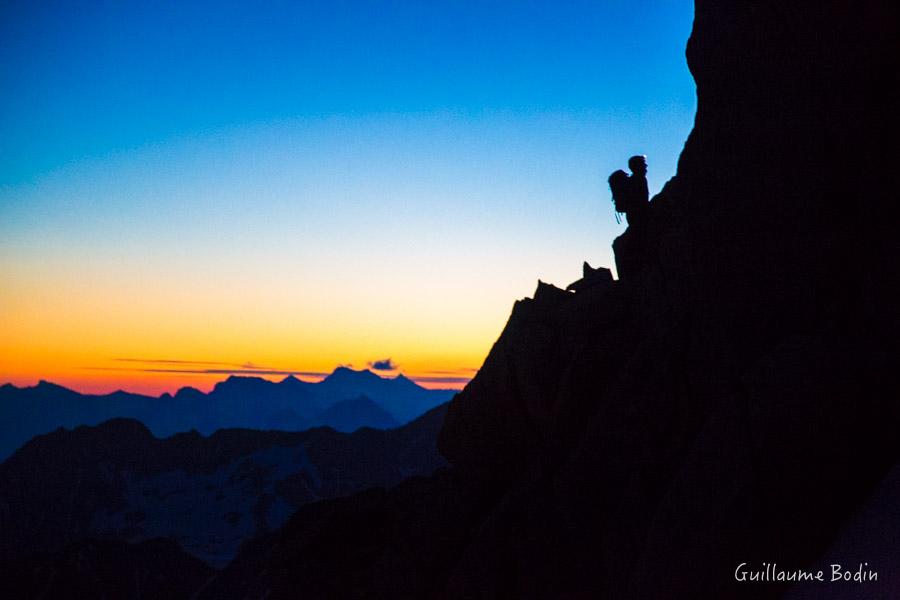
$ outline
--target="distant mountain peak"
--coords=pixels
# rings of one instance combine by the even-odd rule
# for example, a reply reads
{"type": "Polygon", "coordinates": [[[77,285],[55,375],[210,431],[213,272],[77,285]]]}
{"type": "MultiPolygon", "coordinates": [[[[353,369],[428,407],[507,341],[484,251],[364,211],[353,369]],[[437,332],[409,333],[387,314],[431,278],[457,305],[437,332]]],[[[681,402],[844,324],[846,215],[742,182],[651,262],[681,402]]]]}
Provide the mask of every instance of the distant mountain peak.
{"type": "Polygon", "coordinates": [[[270,383],[269,381],[263,378],[258,376],[236,375],[229,375],[223,383],[227,383],[258,382],[263,382],[270,383]]]}
{"type": "Polygon", "coordinates": [[[426,389],[410,378],[401,373],[395,377],[391,380],[399,384],[408,387],[425,390],[426,389]]]}
{"type": "Polygon", "coordinates": [[[44,390],[61,390],[69,392],[73,391],[60,385],[41,379],[35,387],[35,389],[44,390]]]}
{"type": "Polygon", "coordinates": [[[339,380],[344,381],[348,380],[371,379],[385,379],[368,369],[357,370],[343,366],[339,366],[328,376],[322,381],[335,380],[339,380]]]}
{"type": "Polygon", "coordinates": [[[187,396],[193,397],[202,396],[206,395],[201,391],[196,388],[189,386],[185,386],[177,390],[174,397],[177,398],[183,398],[187,396]]]}
{"type": "Polygon", "coordinates": [[[243,376],[231,375],[225,380],[216,384],[213,391],[242,390],[252,388],[256,389],[262,386],[275,385],[274,383],[261,377],[255,376],[243,376]]]}
{"type": "Polygon", "coordinates": [[[287,376],[276,385],[289,386],[303,386],[314,385],[309,382],[302,380],[294,375],[292,374],[287,376]]]}
{"type": "Polygon", "coordinates": [[[23,390],[29,390],[34,393],[59,397],[62,396],[68,397],[73,396],[78,396],[79,393],[58,384],[44,380],[40,380],[36,386],[23,388],[23,390]]]}
{"type": "Polygon", "coordinates": [[[376,402],[365,394],[360,394],[355,397],[337,402],[323,412],[320,417],[323,423],[339,431],[350,432],[364,426],[385,429],[396,428],[399,424],[396,419],[376,402]]]}

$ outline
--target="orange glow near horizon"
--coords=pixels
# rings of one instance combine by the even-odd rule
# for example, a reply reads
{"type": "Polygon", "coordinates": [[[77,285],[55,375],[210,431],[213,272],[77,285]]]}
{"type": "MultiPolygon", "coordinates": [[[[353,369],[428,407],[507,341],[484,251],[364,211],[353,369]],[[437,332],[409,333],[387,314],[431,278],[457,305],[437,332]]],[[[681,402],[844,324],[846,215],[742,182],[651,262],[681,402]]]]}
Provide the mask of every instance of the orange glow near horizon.
{"type": "MultiPolygon", "coordinates": [[[[509,301],[479,306],[480,298],[448,294],[444,285],[418,289],[405,295],[388,295],[382,283],[349,276],[350,285],[320,280],[306,286],[275,280],[267,273],[249,270],[228,278],[228,264],[213,265],[201,274],[139,270],[123,264],[101,268],[94,261],[49,264],[0,264],[0,273],[17,284],[0,290],[0,382],[29,387],[42,379],[85,393],[107,393],[118,390],[155,395],[189,386],[206,391],[231,374],[254,375],[277,381],[291,373],[308,381],[317,381],[340,365],[364,370],[370,362],[390,357],[399,369],[378,374],[392,377],[401,372],[424,387],[460,389],[480,365],[509,313],[509,301]]],[[[298,273],[296,280],[311,280],[298,273]]]]}
{"type": "MultiPolygon", "coordinates": [[[[149,374],[135,373],[130,375],[122,373],[106,376],[96,376],[74,373],[60,375],[55,377],[35,376],[17,376],[5,377],[0,384],[9,383],[17,387],[31,387],[43,380],[86,394],[105,395],[119,390],[139,394],[157,396],[167,393],[173,394],[182,387],[192,387],[204,392],[210,392],[215,385],[232,375],[227,373],[205,374],[149,374]]],[[[474,375],[473,370],[465,369],[454,375],[412,374],[402,373],[425,389],[448,389],[461,390],[474,375]]],[[[264,373],[240,372],[233,375],[245,377],[258,377],[278,383],[288,376],[283,374],[273,375],[264,373]]],[[[293,376],[304,381],[314,383],[321,381],[326,375],[312,375],[300,373],[293,376]]],[[[372,371],[384,378],[395,378],[401,371],[386,372],[372,371]]]]}
{"type": "Polygon", "coordinates": [[[119,390],[156,396],[166,392],[173,393],[186,385],[208,392],[217,383],[232,375],[263,378],[277,382],[290,375],[309,382],[320,381],[338,366],[344,365],[358,370],[368,369],[385,378],[392,378],[402,373],[423,387],[431,389],[460,389],[474,376],[476,369],[471,367],[453,368],[430,368],[413,360],[409,369],[402,365],[392,370],[375,370],[365,361],[340,363],[334,362],[326,366],[315,360],[316,369],[297,369],[297,363],[290,365],[268,362],[197,360],[180,358],[166,359],[115,358],[92,356],[89,352],[82,355],[63,349],[13,356],[4,342],[0,344],[3,351],[3,360],[0,369],[0,384],[11,383],[19,387],[33,386],[43,379],[83,393],[104,394],[119,390]]]}

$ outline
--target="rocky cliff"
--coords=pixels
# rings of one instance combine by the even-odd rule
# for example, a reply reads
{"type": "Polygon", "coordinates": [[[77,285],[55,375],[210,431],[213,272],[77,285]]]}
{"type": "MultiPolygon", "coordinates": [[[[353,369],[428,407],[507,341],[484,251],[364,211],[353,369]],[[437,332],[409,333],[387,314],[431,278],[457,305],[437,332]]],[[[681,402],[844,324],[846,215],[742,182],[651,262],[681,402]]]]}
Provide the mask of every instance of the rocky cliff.
{"type": "Polygon", "coordinates": [[[476,378],[451,403],[438,444],[453,468],[394,488],[305,506],[281,530],[245,547],[238,559],[205,589],[208,597],[487,598],[760,598],[803,593],[784,584],[740,584],[733,575],[738,564],[776,563],[801,570],[863,538],[878,548],[883,578],[865,591],[885,595],[900,554],[895,537],[877,526],[899,501],[887,476],[900,455],[895,374],[898,369],[898,240],[893,233],[897,192],[898,8],[888,1],[744,2],[699,0],[686,58],[697,83],[698,113],[675,176],[653,200],[645,226],[628,230],[615,244],[620,282],[570,293],[540,284],[534,298],[520,301],[476,378]]]}
{"type": "Polygon", "coordinates": [[[570,297],[539,290],[533,301],[520,303],[477,378],[451,405],[440,440],[441,450],[467,479],[507,482],[495,509],[482,523],[446,586],[448,596],[513,592],[518,597],[718,597],[779,595],[783,586],[735,586],[733,572],[739,563],[777,562],[796,570],[816,559],[898,459],[898,407],[893,375],[898,366],[896,191],[898,12],[889,2],[742,3],[698,1],[686,58],[697,83],[698,113],[675,176],[653,200],[646,227],[629,230],[615,245],[622,278],[612,290],[570,297]]]}

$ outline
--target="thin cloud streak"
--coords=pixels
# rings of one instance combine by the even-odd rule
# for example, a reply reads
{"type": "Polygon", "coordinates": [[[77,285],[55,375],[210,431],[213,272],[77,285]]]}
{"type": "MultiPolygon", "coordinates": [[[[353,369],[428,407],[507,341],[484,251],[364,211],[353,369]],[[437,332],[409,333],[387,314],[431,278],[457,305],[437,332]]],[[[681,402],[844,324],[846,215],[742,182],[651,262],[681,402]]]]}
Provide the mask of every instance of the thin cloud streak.
{"type": "MultiPolygon", "coordinates": [[[[283,369],[267,366],[257,365],[250,361],[242,363],[233,363],[217,361],[203,361],[176,359],[150,359],[127,357],[129,358],[116,358],[110,359],[116,362],[123,362],[150,365],[176,365],[196,367],[210,367],[200,370],[205,373],[243,372],[265,374],[279,374],[283,369]]],[[[144,368],[134,370],[146,372],[169,372],[168,370],[144,368]]],[[[179,369],[171,372],[195,372],[191,370],[183,370],[179,369]]],[[[300,373],[300,371],[289,371],[289,373],[300,373]]]]}
{"type": "Polygon", "coordinates": [[[323,372],[315,372],[288,370],[254,368],[250,369],[243,368],[223,369],[192,369],[162,368],[130,368],[108,367],[81,367],[88,370],[154,373],[169,373],[188,374],[211,375],[224,375],[228,374],[237,375],[295,375],[311,377],[324,377],[330,374],[323,372]]]}
{"type": "Polygon", "coordinates": [[[473,378],[469,377],[437,376],[416,376],[410,375],[409,378],[415,382],[432,383],[463,384],[468,383],[473,378]]]}
{"type": "Polygon", "coordinates": [[[132,358],[113,358],[112,361],[119,362],[141,363],[148,364],[170,364],[193,365],[224,366],[242,367],[242,365],[235,363],[229,363],[218,361],[202,361],[171,359],[154,359],[132,358]]]}
{"type": "MultiPolygon", "coordinates": [[[[331,373],[325,372],[281,369],[256,365],[249,361],[242,364],[216,361],[209,361],[159,358],[151,359],[128,357],[118,357],[110,360],[121,363],[130,363],[136,365],[131,367],[112,367],[90,366],[80,367],[85,370],[167,374],[198,375],[299,376],[319,379],[327,377],[331,373]]],[[[419,374],[407,374],[409,378],[417,383],[437,385],[463,386],[469,383],[479,369],[462,367],[455,369],[437,369],[424,371],[419,374]]],[[[377,361],[370,361],[367,366],[377,374],[389,366],[395,371],[398,367],[390,358],[377,361]]]]}
{"type": "Polygon", "coordinates": [[[457,375],[461,373],[471,373],[474,375],[480,369],[474,368],[456,368],[458,369],[436,370],[430,370],[423,372],[429,375],[436,375],[440,376],[447,375],[457,375]]]}

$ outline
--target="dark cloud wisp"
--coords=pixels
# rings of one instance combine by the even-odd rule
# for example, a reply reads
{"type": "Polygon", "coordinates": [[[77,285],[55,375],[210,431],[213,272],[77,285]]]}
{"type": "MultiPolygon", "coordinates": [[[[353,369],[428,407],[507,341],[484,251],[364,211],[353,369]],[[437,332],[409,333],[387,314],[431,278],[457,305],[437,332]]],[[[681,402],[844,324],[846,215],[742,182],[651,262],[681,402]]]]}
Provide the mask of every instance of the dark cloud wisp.
{"type": "Polygon", "coordinates": [[[369,360],[368,365],[372,370],[387,371],[392,371],[397,370],[398,366],[394,363],[390,357],[388,358],[370,361],[369,360]]]}

